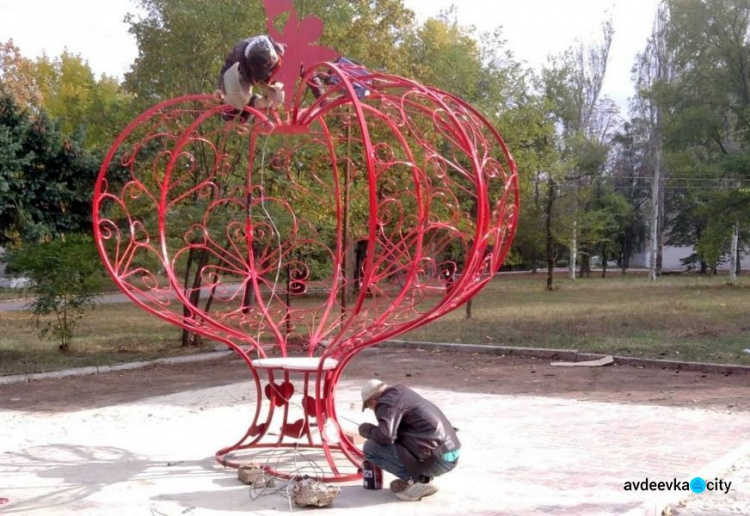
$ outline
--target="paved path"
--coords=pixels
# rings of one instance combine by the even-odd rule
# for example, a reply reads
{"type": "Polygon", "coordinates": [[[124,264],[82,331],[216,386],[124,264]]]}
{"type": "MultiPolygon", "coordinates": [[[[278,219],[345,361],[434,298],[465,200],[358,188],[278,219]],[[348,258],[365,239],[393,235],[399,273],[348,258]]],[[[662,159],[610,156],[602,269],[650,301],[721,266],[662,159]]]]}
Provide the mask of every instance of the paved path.
{"type": "MultiPolygon", "coordinates": [[[[744,444],[750,433],[750,414],[707,410],[619,404],[520,396],[490,395],[415,387],[441,406],[459,429],[464,444],[460,467],[437,481],[441,492],[418,503],[398,502],[389,491],[365,491],[356,483],[346,484],[327,515],[437,515],[654,514],[666,498],[664,494],[624,491],[625,481],[688,479],[744,444]]],[[[0,509],[3,514],[179,515],[244,514],[269,515],[294,511],[281,491],[251,500],[249,488],[237,483],[234,471],[216,467],[212,453],[236,439],[248,423],[251,406],[242,398],[252,390],[249,382],[150,398],[134,403],[59,414],[0,410],[0,495],[11,500],[0,509]]],[[[352,427],[365,417],[358,410],[359,379],[340,383],[337,402],[342,421],[352,427]]]]}
{"type": "MultiPolygon", "coordinates": [[[[22,311],[27,309],[33,300],[31,299],[22,299],[20,300],[9,300],[0,302],[0,312],[7,312],[22,311]]],[[[106,304],[123,303],[128,302],[129,298],[125,294],[119,293],[102,294],[97,300],[98,303],[106,304]]]]}
{"type": "Polygon", "coordinates": [[[733,457],[725,461],[719,461],[711,471],[706,473],[706,480],[719,478],[733,483],[728,493],[718,492],[706,492],[699,494],[691,494],[683,500],[673,505],[671,514],[675,516],[715,516],[746,515],[750,514],[750,446],[745,446],[733,457]]]}

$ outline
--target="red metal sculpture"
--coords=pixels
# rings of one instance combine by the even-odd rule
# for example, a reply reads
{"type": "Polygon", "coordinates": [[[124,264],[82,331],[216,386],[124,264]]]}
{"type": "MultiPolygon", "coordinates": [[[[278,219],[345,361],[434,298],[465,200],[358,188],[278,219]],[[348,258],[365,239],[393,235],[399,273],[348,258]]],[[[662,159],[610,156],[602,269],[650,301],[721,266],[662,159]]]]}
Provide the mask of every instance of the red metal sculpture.
{"type": "Polygon", "coordinates": [[[229,109],[208,95],[187,96],[160,103],[136,118],[115,141],[102,165],[94,194],[94,231],[102,258],[114,281],[132,301],[154,315],[204,337],[226,344],[247,362],[256,387],[255,414],[242,439],[216,453],[222,464],[236,466],[245,459],[260,463],[273,474],[288,478],[302,473],[301,463],[314,464],[306,473],[327,482],[356,479],[362,454],[340,428],[334,401],[335,387],[349,361],[361,350],[435,320],[474,297],[500,267],[513,239],[518,215],[518,189],[515,165],[497,131],[473,108],[452,95],[400,77],[367,70],[359,65],[328,63],[307,65],[296,89],[286,83],[289,110],[266,113],[247,107],[251,122],[222,121],[221,114],[229,109]],[[312,461],[273,455],[278,450],[318,454],[312,461]]]}

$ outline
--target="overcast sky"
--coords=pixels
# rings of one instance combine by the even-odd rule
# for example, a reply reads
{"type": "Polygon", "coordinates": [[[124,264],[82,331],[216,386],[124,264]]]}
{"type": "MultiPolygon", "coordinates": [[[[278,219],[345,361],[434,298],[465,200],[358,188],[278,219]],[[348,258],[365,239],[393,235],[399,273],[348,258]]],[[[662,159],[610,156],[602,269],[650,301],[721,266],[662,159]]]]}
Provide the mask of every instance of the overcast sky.
{"type": "MultiPolygon", "coordinates": [[[[636,53],[642,50],[651,29],[657,0],[405,0],[406,5],[414,10],[421,19],[438,13],[452,4],[457,5],[459,22],[466,25],[474,25],[481,30],[491,30],[502,25],[505,39],[517,58],[539,68],[550,54],[558,54],[578,41],[589,42],[600,37],[602,23],[608,16],[612,17],[615,32],[604,93],[614,99],[625,111],[626,101],[633,93],[630,75],[636,53]]],[[[123,20],[127,12],[136,10],[132,0],[0,0],[0,42],[11,38],[25,56],[34,57],[45,51],[51,56],[58,56],[64,48],[83,57],[97,74],[106,73],[121,78],[137,55],[136,45],[123,20]]]]}

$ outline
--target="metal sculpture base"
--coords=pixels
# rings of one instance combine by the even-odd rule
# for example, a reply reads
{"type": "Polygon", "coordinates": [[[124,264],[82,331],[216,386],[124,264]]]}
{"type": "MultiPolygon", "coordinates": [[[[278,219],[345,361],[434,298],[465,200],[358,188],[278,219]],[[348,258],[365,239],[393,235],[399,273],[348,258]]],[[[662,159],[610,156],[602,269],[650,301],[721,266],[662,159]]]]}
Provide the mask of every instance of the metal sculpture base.
{"type": "Polygon", "coordinates": [[[224,466],[237,468],[248,463],[256,464],[275,477],[290,479],[308,476],[323,482],[344,482],[360,478],[361,452],[341,430],[335,413],[334,392],[341,366],[337,360],[328,358],[323,361],[316,357],[297,357],[293,358],[268,358],[252,360],[251,369],[255,382],[257,395],[255,416],[245,435],[235,444],[217,451],[216,458],[224,466]]]}

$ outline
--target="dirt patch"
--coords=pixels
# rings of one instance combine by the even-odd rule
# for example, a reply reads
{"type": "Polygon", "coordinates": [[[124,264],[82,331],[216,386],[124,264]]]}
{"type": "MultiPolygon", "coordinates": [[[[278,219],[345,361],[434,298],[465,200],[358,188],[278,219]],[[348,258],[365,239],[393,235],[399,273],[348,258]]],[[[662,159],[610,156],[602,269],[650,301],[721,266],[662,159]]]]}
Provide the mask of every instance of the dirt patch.
{"type": "MultiPolygon", "coordinates": [[[[568,368],[552,367],[549,360],[476,354],[414,350],[383,350],[372,349],[362,352],[346,369],[342,379],[380,378],[387,382],[481,393],[559,397],[597,401],[709,408],[725,411],[750,411],[750,375],[728,375],[639,368],[628,366],[610,366],[594,368],[568,368]]],[[[88,409],[136,401],[148,397],[248,381],[251,377],[244,363],[236,358],[225,358],[211,361],[177,365],[161,365],[135,370],[91,376],[40,381],[0,386],[0,409],[24,410],[38,412],[60,412],[88,409]]]]}

